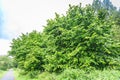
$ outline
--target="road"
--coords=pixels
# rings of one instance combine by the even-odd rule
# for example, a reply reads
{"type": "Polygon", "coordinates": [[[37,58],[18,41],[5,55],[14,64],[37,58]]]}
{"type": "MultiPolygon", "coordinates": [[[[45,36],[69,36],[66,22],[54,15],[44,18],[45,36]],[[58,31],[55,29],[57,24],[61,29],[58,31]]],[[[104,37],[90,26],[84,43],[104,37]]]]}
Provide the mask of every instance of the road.
{"type": "Polygon", "coordinates": [[[4,78],[0,79],[1,80],[15,80],[14,74],[12,69],[11,69],[2,77],[4,78]]]}

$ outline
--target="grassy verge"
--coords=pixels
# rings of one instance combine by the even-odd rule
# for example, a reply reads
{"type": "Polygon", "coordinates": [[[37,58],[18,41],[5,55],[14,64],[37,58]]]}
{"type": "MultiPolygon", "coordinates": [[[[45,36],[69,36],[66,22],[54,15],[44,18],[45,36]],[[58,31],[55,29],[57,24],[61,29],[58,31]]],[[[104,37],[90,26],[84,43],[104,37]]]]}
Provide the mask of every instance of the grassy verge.
{"type": "Polygon", "coordinates": [[[6,72],[7,71],[1,70],[0,71],[0,79],[3,77],[6,72]]]}
{"type": "Polygon", "coordinates": [[[87,71],[76,69],[70,69],[66,70],[60,74],[45,72],[44,72],[40,74],[39,75],[37,78],[31,79],[30,78],[28,75],[19,75],[20,70],[15,71],[16,77],[17,80],[120,80],[120,71],[116,70],[105,70],[101,71],[99,70],[87,71]]]}
{"type": "Polygon", "coordinates": [[[14,69],[14,73],[16,80],[39,80],[37,79],[31,79],[30,76],[29,76],[25,74],[20,75],[22,71],[19,69],[14,69]]]}

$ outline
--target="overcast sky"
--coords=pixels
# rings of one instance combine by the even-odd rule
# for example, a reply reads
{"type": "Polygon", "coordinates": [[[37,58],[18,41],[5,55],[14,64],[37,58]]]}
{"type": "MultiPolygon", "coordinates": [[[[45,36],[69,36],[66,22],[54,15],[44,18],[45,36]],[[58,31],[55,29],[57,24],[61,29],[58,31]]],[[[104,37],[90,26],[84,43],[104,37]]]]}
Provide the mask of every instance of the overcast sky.
{"type": "MultiPolygon", "coordinates": [[[[46,20],[52,18],[54,18],[54,13],[56,12],[60,14],[65,14],[66,10],[67,12],[68,6],[69,4],[76,5],[80,3],[82,3],[82,6],[84,6],[89,3],[90,5],[92,2],[92,0],[0,0],[0,55],[5,54],[7,54],[7,51],[10,50],[10,41],[14,38],[18,37],[21,33],[31,32],[33,30],[42,31],[43,29],[43,27],[42,26],[46,24],[46,20]]],[[[111,0],[115,6],[120,7],[120,0],[111,0]]]]}

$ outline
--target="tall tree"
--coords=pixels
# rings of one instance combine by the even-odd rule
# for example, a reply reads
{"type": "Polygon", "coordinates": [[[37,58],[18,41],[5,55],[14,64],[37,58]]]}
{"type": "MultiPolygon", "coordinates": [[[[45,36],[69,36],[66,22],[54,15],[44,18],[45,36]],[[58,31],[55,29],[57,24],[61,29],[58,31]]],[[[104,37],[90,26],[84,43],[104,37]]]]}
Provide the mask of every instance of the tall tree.
{"type": "Polygon", "coordinates": [[[117,8],[113,6],[112,2],[109,1],[111,0],[103,0],[103,7],[107,9],[108,10],[115,10],[117,8]]]}
{"type": "Polygon", "coordinates": [[[101,9],[102,8],[102,4],[101,0],[93,0],[93,1],[92,5],[95,11],[97,11],[101,9]]]}
{"type": "Polygon", "coordinates": [[[111,10],[116,10],[116,7],[112,4],[113,3],[109,1],[111,0],[103,0],[103,2],[100,0],[93,0],[93,1],[92,5],[95,11],[97,11],[101,9],[102,8],[106,9],[111,12],[111,10]]]}

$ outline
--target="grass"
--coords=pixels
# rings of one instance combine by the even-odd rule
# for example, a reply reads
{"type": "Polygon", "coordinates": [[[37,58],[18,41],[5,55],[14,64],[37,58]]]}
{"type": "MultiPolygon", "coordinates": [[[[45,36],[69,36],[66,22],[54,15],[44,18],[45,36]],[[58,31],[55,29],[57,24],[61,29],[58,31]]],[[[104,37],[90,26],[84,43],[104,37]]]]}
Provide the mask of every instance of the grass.
{"type": "Polygon", "coordinates": [[[120,74],[119,76],[120,72],[120,71],[114,70],[106,70],[100,71],[100,70],[86,71],[88,72],[81,70],[73,70],[69,71],[71,70],[67,70],[63,72],[60,76],[58,80],[120,80],[120,74]]]}
{"type": "Polygon", "coordinates": [[[2,78],[6,72],[7,71],[1,70],[0,71],[0,78],[2,78]]]}
{"type": "Polygon", "coordinates": [[[25,74],[20,75],[22,71],[23,70],[18,69],[14,69],[14,73],[16,80],[39,80],[34,78],[35,79],[33,79],[29,78],[31,77],[25,74]]]}
{"type": "Polygon", "coordinates": [[[27,75],[17,75],[20,73],[20,69],[19,71],[17,70],[15,71],[16,77],[17,80],[120,80],[120,71],[118,70],[102,70],[104,71],[99,70],[87,71],[76,69],[68,69],[63,72],[59,74],[54,73],[44,72],[40,74],[39,75],[37,78],[32,79],[27,75]]]}

